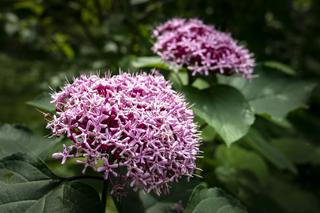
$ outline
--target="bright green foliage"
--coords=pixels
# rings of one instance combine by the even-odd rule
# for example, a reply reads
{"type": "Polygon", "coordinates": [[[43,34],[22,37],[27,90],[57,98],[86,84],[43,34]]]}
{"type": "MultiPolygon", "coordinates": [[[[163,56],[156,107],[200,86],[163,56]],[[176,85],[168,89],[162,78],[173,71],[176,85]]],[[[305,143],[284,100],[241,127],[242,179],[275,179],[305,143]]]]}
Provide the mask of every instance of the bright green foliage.
{"type": "Polygon", "coordinates": [[[256,113],[271,119],[278,120],[283,120],[289,112],[300,107],[306,107],[305,103],[310,93],[315,86],[315,84],[290,77],[282,74],[273,70],[268,70],[261,68],[256,71],[257,78],[248,81],[238,77],[221,77],[220,82],[233,86],[243,93],[256,113]]]}
{"type": "Polygon", "coordinates": [[[138,57],[136,60],[132,61],[132,66],[138,69],[149,68],[161,69],[165,69],[167,70],[169,69],[168,65],[163,62],[160,57],[153,56],[151,57],[138,57]]]}
{"type": "Polygon", "coordinates": [[[250,126],[254,121],[254,115],[249,105],[241,94],[241,93],[232,87],[226,86],[217,85],[204,90],[199,90],[194,88],[188,87],[183,89],[188,101],[193,104],[193,109],[196,114],[197,115],[208,123],[212,127],[213,127],[223,140],[229,145],[239,139],[247,133],[250,126]]]}

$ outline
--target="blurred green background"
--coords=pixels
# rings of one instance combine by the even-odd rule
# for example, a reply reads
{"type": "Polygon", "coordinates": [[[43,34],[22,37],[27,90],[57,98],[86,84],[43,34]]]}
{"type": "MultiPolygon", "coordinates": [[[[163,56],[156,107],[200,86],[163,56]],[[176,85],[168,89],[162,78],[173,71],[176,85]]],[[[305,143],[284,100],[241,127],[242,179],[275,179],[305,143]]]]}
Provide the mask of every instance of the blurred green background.
{"type": "MultiPolygon", "coordinates": [[[[175,0],[50,0],[0,0],[0,123],[21,124],[42,135],[46,134],[44,116],[26,103],[65,84],[65,78],[70,79],[80,73],[93,72],[118,72],[119,68],[134,71],[132,63],[138,56],[152,56],[151,48],[152,44],[151,31],[157,25],[173,17],[186,17],[202,19],[206,24],[215,25],[217,29],[230,33],[253,52],[258,62],[268,61],[269,65],[287,72],[295,71],[298,78],[318,83],[308,102],[308,106],[290,113],[288,119],[294,127],[293,133],[287,129],[269,123],[261,117],[256,118],[255,127],[275,140],[268,141],[286,155],[297,167],[297,171],[294,175],[287,171],[281,171],[265,163],[258,152],[247,149],[248,144],[236,145],[230,149],[211,143],[204,143],[205,157],[201,162],[205,181],[211,186],[219,186],[229,191],[247,205],[252,212],[315,212],[319,209],[320,185],[320,151],[319,147],[320,111],[320,0],[175,0]],[[246,170],[254,171],[258,174],[256,178],[246,170]],[[258,184],[257,177],[261,179],[266,184],[258,184]],[[299,136],[296,142],[291,139],[299,136]],[[270,170],[270,177],[265,174],[270,170]]],[[[204,129],[205,134],[210,133],[210,129],[204,129]]]]}

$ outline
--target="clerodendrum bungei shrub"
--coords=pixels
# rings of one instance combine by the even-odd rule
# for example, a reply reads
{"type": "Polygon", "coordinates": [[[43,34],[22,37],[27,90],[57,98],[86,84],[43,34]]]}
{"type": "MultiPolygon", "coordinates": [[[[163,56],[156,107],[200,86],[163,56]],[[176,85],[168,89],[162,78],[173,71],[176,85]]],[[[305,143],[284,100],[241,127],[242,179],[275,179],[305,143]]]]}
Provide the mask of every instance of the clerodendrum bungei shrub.
{"type": "MultiPolygon", "coordinates": [[[[253,53],[229,34],[221,31],[196,19],[175,18],[160,25],[154,29],[151,36],[154,41],[151,50],[159,56],[133,58],[132,69],[138,68],[143,70],[131,70],[130,73],[121,72],[117,75],[105,74],[83,74],[75,78],[50,95],[51,106],[47,96],[45,103],[34,102],[36,107],[46,110],[47,127],[51,132],[52,138],[59,138],[51,148],[45,149],[44,143],[33,150],[33,144],[21,140],[17,130],[0,126],[0,141],[7,137],[7,132],[11,132],[14,137],[6,140],[4,147],[0,147],[0,212],[35,212],[40,209],[46,212],[85,212],[105,210],[106,194],[108,184],[118,213],[131,212],[208,212],[221,213],[228,212],[237,213],[246,211],[242,204],[217,188],[208,188],[207,185],[224,187],[255,212],[258,204],[264,196],[271,200],[276,194],[276,209],[290,209],[284,212],[295,212],[295,207],[289,206],[287,200],[281,201],[293,188],[287,181],[293,179],[290,175],[299,173],[294,163],[309,162],[317,164],[312,158],[296,159],[302,149],[311,156],[320,154],[308,142],[300,143],[290,150],[289,144],[294,144],[293,136],[299,135],[285,119],[289,112],[301,106],[305,106],[306,98],[313,88],[314,84],[294,78],[290,70],[266,69],[264,63],[256,63],[253,53]],[[56,163],[60,168],[67,170],[72,166],[72,175],[65,175],[56,174],[56,163]],[[22,155],[12,152],[17,147],[23,149],[30,145],[22,155]],[[100,182],[91,185],[81,180],[90,178],[100,182]],[[75,162],[81,165],[82,173],[75,168],[75,162]],[[47,164],[49,154],[55,161],[47,164]],[[7,152],[11,154],[2,159],[2,154],[7,152]],[[284,175],[280,170],[286,170],[284,175]],[[258,196],[259,202],[255,202],[258,196]]],[[[303,201],[310,202],[297,212],[316,212],[318,202],[298,187],[292,197],[296,200],[296,195],[305,194],[303,201]]]]}
{"type": "Polygon", "coordinates": [[[148,192],[152,190],[159,195],[163,192],[168,193],[170,182],[178,181],[183,176],[192,177],[196,166],[195,161],[199,151],[199,139],[196,126],[193,122],[193,112],[187,105],[183,96],[172,90],[171,85],[158,73],[148,75],[144,74],[131,75],[127,73],[111,77],[107,75],[101,78],[95,75],[88,76],[82,75],[71,84],[67,84],[61,91],[52,95],[53,101],[56,107],[56,112],[47,127],[51,129],[55,136],[65,135],[74,142],[71,146],[65,147],[61,153],[55,153],[53,157],[62,159],[63,164],[67,158],[84,157],[84,160],[79,162],[91,167],[98,172],[103,172],[106,180],[116,177],[122,180],[117,180],[113,191],[118,190],[126,183],[135,188],[141,187],[148,192]]]}
{"type": "MultiPolygon", "coordinates": [[[[195,175],[196,165],[196,159],[199,154],[200,137],[194,119],[194,115],[183,95],[173,90],[170,82],[166,80],[159,72],[154,71],[150,74],[128,74],[124,73],[114,76],[106,75],[102,77],[95,75],[82,75],[64,86],[61,91],[53,93],[51,97],[55,107],[55,112],[49,120],[47,128],[51,129],[53,136],[60,136],[65,135],[72,141],[71,145],[63,144],[63,151],[53,154],[53,158],[61,160],[63,165],[68,158],[76,158],[78,163],[84,164],[83,174],[88,166],[98,173],[103,173],[104,179],[111,183],[113,195],[119,196],[124,194],[128,185],[135,190],[142,189],[146,192],[154,192],[158,195],[169,192],[170,183],[177,182],[183,177],[191,178],[195,175]]],[[[255,61],[251,53],[232,38],[229,34],[218,31],[213,26],[209,26],[196,19],[173,19],[157,27],[153,32],[153,36],[156,40],[152,49],[156,53],[173,68],[186,68],[194,75],[206,75],[219,74],[226,75],[239,74],[248,79],[252,78],[255,61]]],[[[208,189],[201,188],[199,193],[204,193],[208,189]]]]}
{"type": "Polygon", "coordinates": [[[246,78],[251,78],[255,62],[251,53],[245,48],[240,45],[228,34],[217,30],[212,26],[205,25],[202,21],[195,19],[172,19],[157,27],[153,32],[153,36],[156,40],[152,50],[159,55],[165,61],[176,67],[185,67],[191,71],[193,75],[198,74],[202,74],[206,75],[211,74],[217,74],[230,75],[235,73],[239,73],[246,78]]]}

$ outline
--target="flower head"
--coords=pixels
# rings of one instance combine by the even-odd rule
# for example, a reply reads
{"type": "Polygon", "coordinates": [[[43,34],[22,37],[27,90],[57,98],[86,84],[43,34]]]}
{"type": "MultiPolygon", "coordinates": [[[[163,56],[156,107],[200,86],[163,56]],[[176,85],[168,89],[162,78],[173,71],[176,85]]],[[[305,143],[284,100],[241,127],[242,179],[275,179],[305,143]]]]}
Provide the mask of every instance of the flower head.
{"type": "Polygon", "coordinates": [[[238,73],[247,78],[251,78],[255,62],[251,53],[247,49],[242,46],[228,34],[217,30],[212,26],[205,25],[202,21],[195,19],[172,19],[159,26],[153,31],[153,35],[156,40],[152,48],[154,52],[161,56],[162,59],[174,66],[182,67],[186,67],[191,70],[193,75],[198,74],[202,74],[207,75],[211,73],[215,73],[227,75],[238,73]]]}
{"type": "Polygon", "coordinates": [[[199,139],[193,119],[193,113],[188,107],[183,97],[172,90],[171,86],[160,74],[154,73],[150,75],[144,74],[133,75],[129,74],[123,74],[111,77],[107,76],[101,78],[95,75],[82,75],[71,84],[67,84],[61,91],[52,95],[52,101],[56,107],[56,112],[52,119],[47,126],[56,136],[65,135],[74,142],[69,148],[64,147],[62,153],[54,154],[54,158],[61,158],[63,162],[68,158],[75,157],[81,157],[85,159],[79,162],[85,164],[85,168],[90,167],[99,172],[103,172],[105,179],[119,178],[129,183],[132,188],[142,188],[146,191],[153,191],[157,193],[168,192],[170,182],[177,181],[183,176],[191,177],[196,167],[195,163],[198,152],[199,139]]]}

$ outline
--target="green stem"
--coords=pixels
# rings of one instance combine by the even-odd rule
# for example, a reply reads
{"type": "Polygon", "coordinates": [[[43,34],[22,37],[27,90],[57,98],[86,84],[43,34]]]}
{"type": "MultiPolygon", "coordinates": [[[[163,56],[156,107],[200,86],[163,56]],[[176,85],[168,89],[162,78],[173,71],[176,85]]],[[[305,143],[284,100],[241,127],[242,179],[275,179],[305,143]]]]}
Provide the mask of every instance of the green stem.
{"type": "Polygon", "coordinates": [[[193,82],[196,80],[195,75],[194,77],[190,71],[189,69],[188,72],[188,85],[191,86],[192,86],[193,82]]]}
{"type": "Polygon", "coordinates": [[[104,212],[106,213],[107,197],[108,186],[108,182],[105,180],[104,182],[103,180],[102,194],[101,198],[102,202],[102,207],[104,212]]]}

